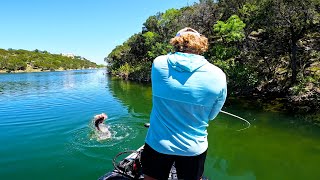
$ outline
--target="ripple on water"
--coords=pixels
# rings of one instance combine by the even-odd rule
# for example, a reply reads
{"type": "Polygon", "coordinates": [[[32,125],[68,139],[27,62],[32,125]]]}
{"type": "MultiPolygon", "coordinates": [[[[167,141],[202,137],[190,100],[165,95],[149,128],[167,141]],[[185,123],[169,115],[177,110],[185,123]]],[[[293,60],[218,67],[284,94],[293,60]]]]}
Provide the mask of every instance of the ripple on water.
{"type": "Polygon", "coordinates": [[[133,140],[139,133],[137,129],[129,126],[123,123],[109,122],[107,126],[110,126],[111,138],[103,140],[99,140],[99,135],[95,131],[94,127],[91,124],[86,127],[83,127],[72,131],[67,135],[70,137],[69,142],[70,147],[68,148],[70,152],[79,152],[84,155],[90,157],[96,158],[100,158],[101,155],[95,151],[104,151],[107,147],[108,151],[111,151],[117,152],[121,149],[116,148],[121,144],[133,140]]]}

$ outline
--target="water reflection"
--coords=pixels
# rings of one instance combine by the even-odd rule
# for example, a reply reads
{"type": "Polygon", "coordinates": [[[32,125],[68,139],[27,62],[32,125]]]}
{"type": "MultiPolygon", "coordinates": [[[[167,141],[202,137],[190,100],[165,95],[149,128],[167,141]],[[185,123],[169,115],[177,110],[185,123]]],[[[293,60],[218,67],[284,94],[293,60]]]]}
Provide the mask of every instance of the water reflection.
{"type": "Polygon", "coordinates": [[[113,96],[121,101],[124,105],[128,107],[128,111],[135,117],[148,118],[151,111],[152,105],[152,101],[151,86],[142,84],[125,81],[114,78],[112,78],[109,82],[108,86],[110,91],[113,95],[113,96]]]}
{"type": "MultiPolygon", "coordinates": [[[[75,84],[75,78],[74,74],[76,73],[67,73],[65,77],[64,79],[63,77],[63,86],[65,90],[74,88],[75,84]]],[[[78,73],[80,73],[79,71],[78,73]]]]}
{"type": "Polygon", "coordinates": [[[228,161],[225,159],[217,157],[207,157],[206,162],[206,169],[205,173],[208,177],[209,176],[214,179],[223,180],[255,180],[257,179],[252,171],[237,172],[233,174],[232,173],[228,173],[231,171],[228,166],[228,161]]]}
{"type": "Polygon", "coordinates": [[[96,73],[93,69],[92,71],[88,70],[73,70],[75,71],[52,72],[30,73],[5,74],[0,74],[0,95],[13,96],[20,96],[30,94],[41,94],[45,92],[59,91],[62,88],[71,89],[75,87],[77,83],[82,83],[86,82],[80,78],[87,77],[92,77],[83,75],[87,74],[96,73]]]}

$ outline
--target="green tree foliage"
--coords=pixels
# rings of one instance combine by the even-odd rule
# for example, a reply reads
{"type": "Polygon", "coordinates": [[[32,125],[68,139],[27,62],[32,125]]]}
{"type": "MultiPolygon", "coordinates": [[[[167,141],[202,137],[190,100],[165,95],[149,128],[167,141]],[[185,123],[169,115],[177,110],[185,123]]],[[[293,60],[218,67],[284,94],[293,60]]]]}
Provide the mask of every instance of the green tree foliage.
{"type": "Polygon", "coordinates": [[[212,27],[214,27],[214,31],[216,32],[218,36],[220,36],[222,41],[227,43],[232,42],[240,41],[244,39],[244,27],[246,26],[240,18],[236,15],[232,15],[226,22],[221,21],[217,21],[217,23],[212,27]]]}
{"type": "MultiPolygon", "coordinates": [[[[248,5],[239,10],[245,18],[249,25],[247,32],[246,42],[241,50],[241,62],[247,66],[254,68],[259,77],[259,82],[256,87],[257,93],[262,93],[269,96],[287,97],[292,105],[301,104],[309,107],[313,105],[316,110],[320,108],[317,102],[320,98],[319,92],[319,71],[315,70],[319,68],[319,39],[319,1],[307,1],[267,0],[259,3],[248,5]],[[254,8],[248,9],[249,6],[254,8]]],[[[303,107],[305,110],[309,108],[303,107]]]]}
{"type": "Polygon", "coordinates": [[[320,109],[318,101],[320,100],[320,86],[319,81],[320,65],[319,61],[320,57],[319,49],[320,45],[320,23],[320,0],[312,0],[299,1],[291,0],[263,0],[259,1],[249,0],[201,0],[200,2],[180,9],[170,9],[165,12],[150,16],[143,25],[142,31],[134,35],[121,45],[116,47],[107,57],[108,67],[110,73],[121,76],[126,73],[125,78],[140,81],[150,81],[150,70],[153,59],[158,56],[172,51],[169,41],[180,28],[187,27],[195,28],[209,39],[209,50],[203,55],[211,62],[222,68],[228,76],[229,93],[250,96],[254,95],[268,99],[279,97],[285,98],[293,104],[310,104],[316,107],[311,109],[320,109]]]}
{"type": "Polygon", "coordinates": [[[209,53],[208,55],[214,57],[210,59],[212,60],[212,62],[216,61],[217,60],[223,60],[221,61],[227,60],[231,58],[233,58],[240,54],[240,51],[239,51],[237,46],[239,42],[243,41],[243,40],[245,36],[244,31],[244,27],[246,26],[243,22],[237,15],[232,15],[226,22],[222,21],[218,21],[214,26],[213,24],[213,28],[215,35],[215,37],[213,43],[211,43],[211,48],[209,49],[209,53]]]}
{"type": "Polygon", "coordinates": [[[213,25],[213,29],[215,34],[214,40],[207,54],[210,58],[210,61],[223,69],[227,75],[229,79],[229,91],[232,93],[240,93],[251,90],[255,86],[257,82],[257,75],[251,67],[247,66],[240,62],[236,59],[241,53],[240,49],[239,44],[241,44],[245,37],[245,33],[244,29],[246,25],[237,15],[233,15],[225,21],[217,21],[217,23],[213,25]]]}
{"type": "Polygon", "coordinates": [[[59,69],[76,69],[93,68],[97,67],[97,64],[79,56],[73,58],[62,56],[63,55],[51,54],[46,51],[41,51],[37,49],[33,51],[8,49],[9,50],[0,49],[0,70],[9,72],[22,70],[20,71],[26,71],[28,67],[32,69],[38,69],[42,71],[53,71],[59,69]]]}
{"type": "Polygon", "coordinates": [[[259,20],[253,21],[257,23],[269,34],[271,43],[279,46],[278,47],[277,51],[283,55],[287,55],[290,60],[289,64],[290,66],[291,84],[295,84],[297,79],[298,73],[298,69],[301,69],[301,67],[297,67],[301,62],[299,56],[302,57],[300,53],[304,53],[302,48],[298,47],[298,42],[310,32],[319,31],[319,12],[316,11],[316,1],[309,0],[303,1],[278,0],[276,1],[267,1],[261,5],[260,14],[264,15],[266,14],[270,15],[262,17],[259,20]],[[281,40],[277,43],[272,41],[273,40],[281,40]]]}

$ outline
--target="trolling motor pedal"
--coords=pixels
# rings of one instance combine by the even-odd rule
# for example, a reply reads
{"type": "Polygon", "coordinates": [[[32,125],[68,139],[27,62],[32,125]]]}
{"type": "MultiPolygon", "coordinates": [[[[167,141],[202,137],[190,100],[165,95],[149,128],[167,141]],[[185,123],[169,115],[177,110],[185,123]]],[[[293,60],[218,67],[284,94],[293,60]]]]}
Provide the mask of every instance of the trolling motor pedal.
{"type": "Polygon", "coordinates": [[[123,160],[117,165],[120,170],[124,172],[129,172],[133,170],[132,168],[134,161],[133,159],[125,159],[123,160]]]}

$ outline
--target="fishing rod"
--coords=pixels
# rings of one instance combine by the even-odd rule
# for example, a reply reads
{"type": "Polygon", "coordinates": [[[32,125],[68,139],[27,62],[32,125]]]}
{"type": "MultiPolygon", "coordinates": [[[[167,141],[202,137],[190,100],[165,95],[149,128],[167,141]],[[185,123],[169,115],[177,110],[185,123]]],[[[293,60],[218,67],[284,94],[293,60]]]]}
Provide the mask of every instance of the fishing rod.
{"type": "Polygon", "coordinates": [[[241,131],[247,129],[251,126],[251,123],[247,120],[243,118],[228,112],[221,110],[220,111],[220,112],[231,116],[239,119],[247,123],[249,125],[246,127],[238,130],[236,131],[241,131]]]}
{"type": "MultiPolygon", "coordinates": [[[[239,119],[247,123],[249,125],[246,127],[238,130],[236,131],[241,131],[247,129],[251,126],[251,123],[247,120],[243,118],[228,112],[221,110],[220,111],[220,112],[231,116],[239,119]]],[[[149,128],[150,124],[151,123],[145,123],[144,126],[148,128],[149,128]]]]}

